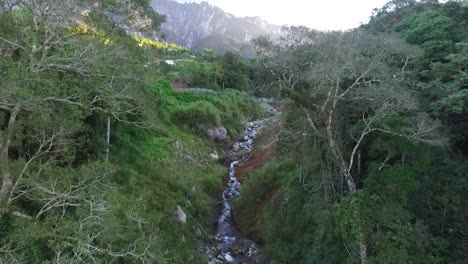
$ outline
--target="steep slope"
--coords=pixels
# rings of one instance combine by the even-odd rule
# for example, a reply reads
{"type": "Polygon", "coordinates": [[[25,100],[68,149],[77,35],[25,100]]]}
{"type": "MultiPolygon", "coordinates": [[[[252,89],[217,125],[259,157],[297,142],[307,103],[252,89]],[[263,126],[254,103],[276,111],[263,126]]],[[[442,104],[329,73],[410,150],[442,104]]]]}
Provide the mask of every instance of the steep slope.
{"type": "Polygon", "coordinates": [[[162,28],[163,32],[167,35],[168,41],[189,47],[203,48],[205,47],[199,43],[208,37],[213,36],[222,36],[231,38],[241,43],[247,43],[253,38],[264,35],[277,36],[280,32],[280,26],[273,25],[269,24],[258,17],[249,17],[239,18],[205,2],[199,3],[186,3],[182,4],[171,0],[151,0],[151,7],[157,12],[167,16],[167,20],[162,28]]]}
{"type": "Polygon", "coordinates": [[[196,50],[209,49],[214,50],[220,53],[224,53],[228,51],[237,53],[247,58],[252,58],[254,55],[254,50],[252,45],[246,42],[243,42],[228,36],[220,35],[213,35],[205,38],[197,42],[192,48],[196,50]]]}

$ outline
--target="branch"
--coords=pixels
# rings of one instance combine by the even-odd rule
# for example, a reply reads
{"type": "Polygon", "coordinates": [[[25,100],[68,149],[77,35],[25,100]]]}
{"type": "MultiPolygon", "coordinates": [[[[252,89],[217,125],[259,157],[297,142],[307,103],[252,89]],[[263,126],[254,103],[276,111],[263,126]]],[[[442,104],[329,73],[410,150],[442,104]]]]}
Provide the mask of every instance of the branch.
{"type": "Polygon", "coordinates": [[[82,107],[83,107],[83,104],[79,102],[72,101],[71,99],[75,98],[77,97],[71,96],[63,98],[49,97],[42,99],[45,101],[52,101],[65,103],[75,105],[82,107]]]}
{"type": "Polygon", "coordinates": [[[343,97],[359,84],[359,83],[368,73],[372,71],[375,67],[371,67],[363,73],[355,80],[353,84],[346,89],[343,93],[338,96],[338,99],[341,99],[343,97]]]}
{"type": "Polygon", "coordinates": [[[364,116],[365,114],[364,112],[363,115],[363,120],[366,125],[365,129],[361,132],[361,134],[354,147],[350,156],[350,159],[347,171],[349,172],[347,173],[351,173],[352,168],[354,163],[354,158],[356,153],[365,137],[369,134],[376,130],[370,127],[373,122],[375,121],[375,117],[372,117],[369,122],[366,121],[364,116]]]}
{"type": "Polygon", "coordinates": [[[383,162],[381,166],[380,166],[378,170],[380,171],[384,168],[388,166],[386,165],[387,163],[390,159],[390,154],[388,154],[386,158],[383,162]]]}
{"type": "Polygon", "coordinates": [[[21,45],[8,40],[0,36],[0,40],[2,40],[12,45],[22,49],[24,50],[26,49],[25,47],[21,45]]]}
{"type": "Polygon", "coordinates": [[[300,107],[306,115],[309,125],[317,134],[320,134],[320,132],[316,126],[315,123],[310,115],[309,111],[303,106],[300,103],[299,105],[300,107]]]}
{"type": "Polygon", "coordinates": [[[43,131],[42,138],[42,140],[41,140],[38,148],[34,155],[27,161],[17,179],[13,187],[10,192],[8,203],[9,205],[14,200],[13,195],[18,186],[25,174],[32,162],[33,162],[38,159],[42,156],[50,152],[56,144],[56,143],[55,139],[61,134],[60,132],[56,134],[54,130],[53,134],[50,137],[46,139],[45,132],[46,131],[43,131]]]}

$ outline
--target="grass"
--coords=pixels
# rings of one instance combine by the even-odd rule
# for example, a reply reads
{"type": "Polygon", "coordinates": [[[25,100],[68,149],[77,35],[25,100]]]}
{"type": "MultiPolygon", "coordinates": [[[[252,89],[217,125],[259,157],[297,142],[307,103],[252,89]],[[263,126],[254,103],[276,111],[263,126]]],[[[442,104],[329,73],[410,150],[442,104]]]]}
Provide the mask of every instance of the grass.
{"type": "Polygon", "coordinates": [[[203,130],[210,126],[225,125],[231,137],[237,136],[243,129],[242,123],[248,119],[258,117],[262,112],[253,100],[247,98],[245,94],[229,90],[221,93],[207,94],[175,93],[165,81],[158,81],[151,89],[162,96],[159,112],[160,122],[155,130],[145,130],[127,125],[122,125],[114,128],[112,159],[113,163],[118,164],[120,168],[114,179],[124,190],[130,197],[135,197],[140,200],[143,207],[152,223],[150,227],[156,231],[161,247],[167,249],[165,256],[169,263],[199,263],[203,262],[196,250],[199,242],[202,238],[195,236],[198,226],[192,217],[203,224],[209,230],[216,213],[215,207],[227,169],[208,155],[213,151],[222,152],[219,146],[209,140],[203,130]],[[189,217],[186,225],[176,224],[174,214],[177,205],[181,206],[189,217]]]}

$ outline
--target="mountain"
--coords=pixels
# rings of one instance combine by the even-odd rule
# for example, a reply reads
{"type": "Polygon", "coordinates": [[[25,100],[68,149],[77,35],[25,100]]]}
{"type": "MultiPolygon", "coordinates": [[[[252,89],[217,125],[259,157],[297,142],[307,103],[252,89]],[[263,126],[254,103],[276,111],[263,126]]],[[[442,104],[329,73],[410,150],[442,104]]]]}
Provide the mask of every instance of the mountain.
{"type": "Polygon", "coordinates": [[[240,41],[231,37],[223,35],[213,35],[205,38],[197,42],[192,48],[196,50],[208,49],[216,51],[222,54],[228,51],[237,53],[247,58],[253,58],[255,54],[253,47],[250,43],[246,42],[240,41]]]}
{"type": "Polygon", "coordinates": [[[248,43],[253,38],[264,35],[269,35],[274,37],[280,34],[281,26],[274,25],[270,24],[258,17],[238,17],[226,12],[219,7],[213,6],[206,2],[198,3],[180,3],[170,0],[151,0],[150,6],[157,12],[167,16],[167,21],[162,27],[162,32],[166,34],[168,41],[181,45],[196,49],[211,48],[217,51],[222,52],[228,50],[238,50],[249,47],[248,43]],[[221,47],[220,43],[224,44],[231,44],[234,46],[221,47]]]}

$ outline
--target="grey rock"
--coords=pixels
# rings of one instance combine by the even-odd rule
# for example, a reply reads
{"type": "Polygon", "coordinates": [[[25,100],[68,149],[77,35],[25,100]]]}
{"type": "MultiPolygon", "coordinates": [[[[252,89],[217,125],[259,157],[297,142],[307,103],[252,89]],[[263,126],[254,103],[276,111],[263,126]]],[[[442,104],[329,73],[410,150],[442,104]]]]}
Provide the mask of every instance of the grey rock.
{"type": "Polygon", "coordinates": [[[185,224],[187,221],[187,217],[185,213],[180,206],[177,206],[176,215],[176,220],[178,223],[185,224]]]}
{"type": "Polygon", "coordinates": [[[211,128],[207,130],[207,134],[210,139],[217,142],[222,142],[226,141],[227,137],[227,132],[226,128],[222,127],[218,127],[214,128],[211,128]]]}
{"type": "Polygon", "coordinates": [[[212,151],[214,152],[210,153],[210,156],[212,159],[219,160],[219,156],[216,151],[212,151]]]}
{"type": "Polygon", "coordinates": [[[232,148],[234,152],[238,152],[241,148],[241,143],[237,142],[233,145],[233,148],[232,148]]]}

